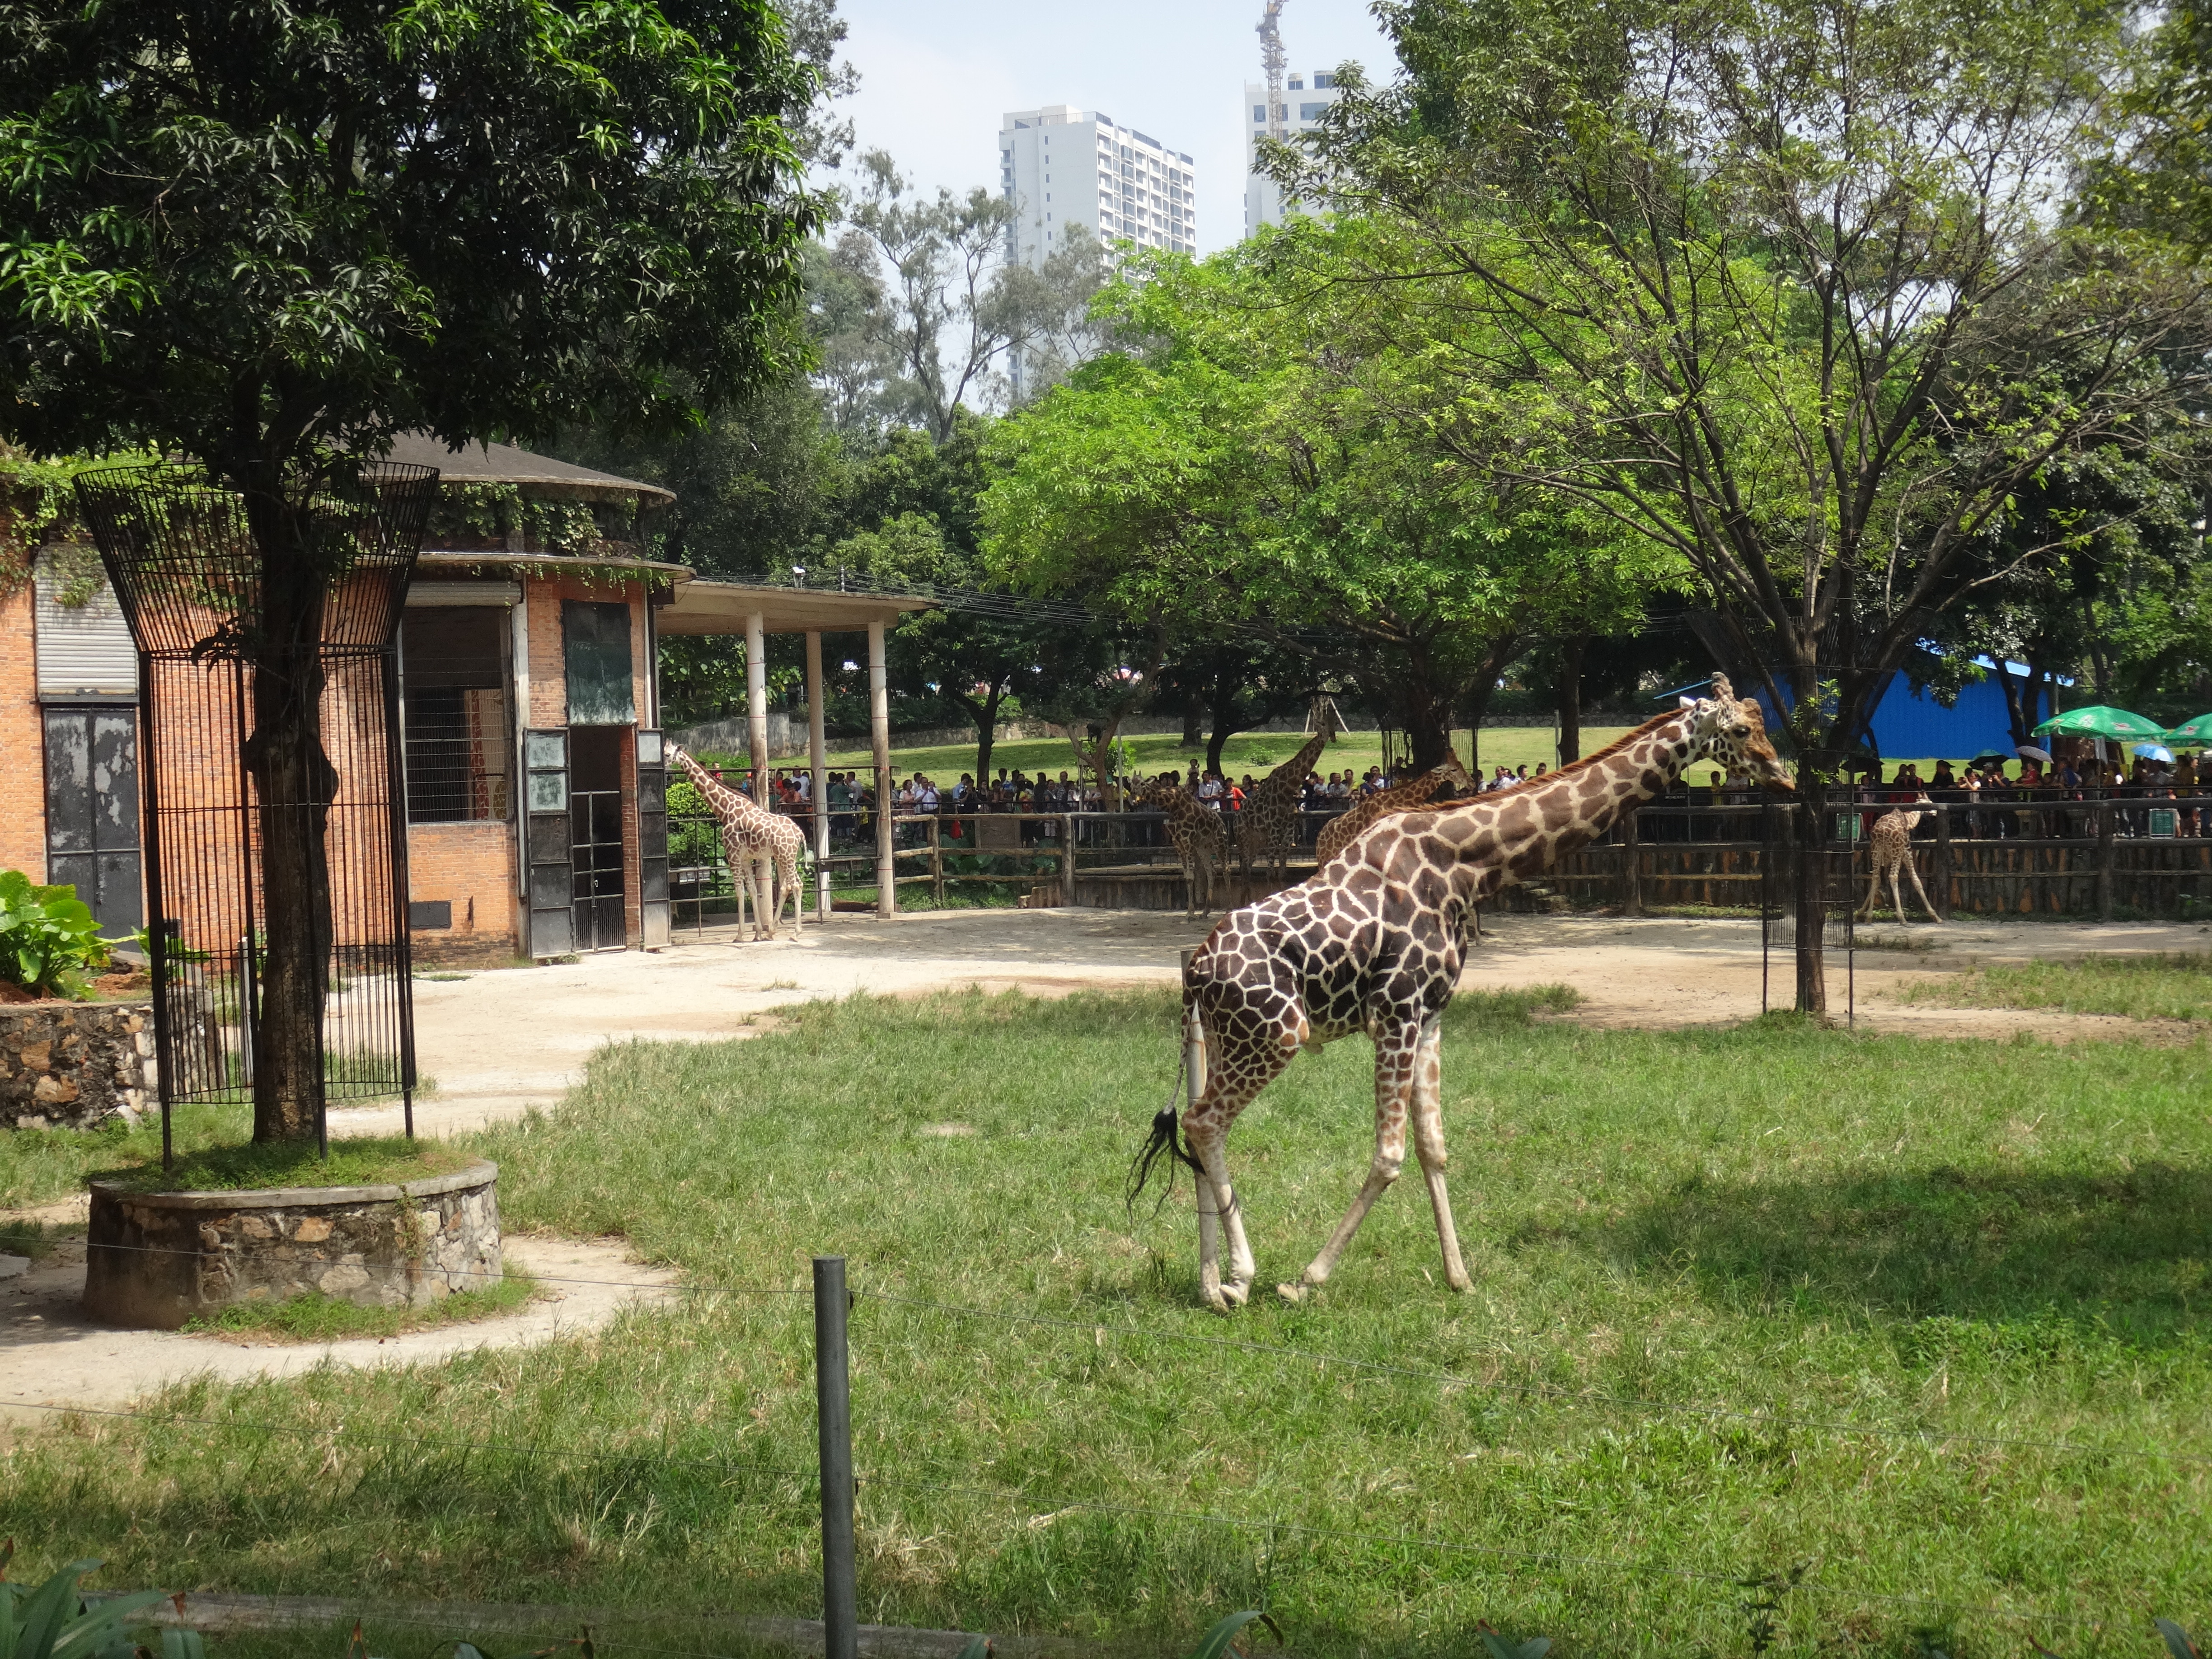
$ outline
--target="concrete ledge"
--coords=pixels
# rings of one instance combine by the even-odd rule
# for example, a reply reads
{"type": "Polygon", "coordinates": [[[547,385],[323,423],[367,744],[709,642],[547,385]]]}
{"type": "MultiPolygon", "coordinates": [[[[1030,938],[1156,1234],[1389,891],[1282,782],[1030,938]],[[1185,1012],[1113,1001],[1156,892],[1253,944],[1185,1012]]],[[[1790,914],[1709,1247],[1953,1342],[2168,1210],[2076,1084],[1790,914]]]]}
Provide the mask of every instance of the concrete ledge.
{"type": "Polygon", "coordinates": [[[226,1191],[142,1192],[109,1182],[91,1182],[84,1310],[97,1320],[135,1328],[175,1329],[191,1319],[240,1304],[276,1303],[317,1292],[364,1306],[422,1306],[460,1290],[488,1288],[501,1273],[495,1164],[480,1160],[459,1170],[392,1185],[226,1191]]]}
{"type": "MultiPolygon", "coordinates": [[[[779,1616],[672,1613],[601,1607],[450,1601],[392,1602],[334,1597],[254,1595],[194,1592],[185,1595],[182,1611],[167,1601],[147,1610],[147,1623],[214,1632],[349,1627],[356,1620],[372,1629],[381,1620],[436,1631],[440,1638],[466,1639],[502,1630],[558,1635],[590,1625],[602,1639],[622,1644],[617,1630],[710,1625],[717,1633],[756,1644],[819,1655],[823,1650],[823,1626],[817,1620],[779,1616]]],[[[966,1632],[863,1624],[857,1628],[859,1651],[872,1659],[955,1659],[974,1638],[966,1632]]],[[[992,1635],[993,1649],[1004,1659],[1090,1659],[1105,1650],[1098,1644],[1047,1635],[992,1635]]],[[[84,1599],[95,1604],[107,1596],[94,1593],[84,1599]]]]}

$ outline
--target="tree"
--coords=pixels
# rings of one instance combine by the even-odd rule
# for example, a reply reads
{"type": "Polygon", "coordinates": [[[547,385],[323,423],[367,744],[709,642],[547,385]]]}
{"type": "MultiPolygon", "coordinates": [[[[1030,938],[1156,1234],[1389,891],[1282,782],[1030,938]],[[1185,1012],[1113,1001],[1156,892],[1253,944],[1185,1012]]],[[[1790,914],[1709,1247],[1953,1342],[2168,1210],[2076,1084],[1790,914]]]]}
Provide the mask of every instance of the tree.
{"type": "Polygon", "coordinates": [[[1015,204],[977,185],[963,198],[941,187],[933,199],[915,198],[888,152],[872,149],[860,157],[865,183],[848,216],[889,268],[887,275],[847,242],[839,243],[839,256],[858,283],[875,285],[883,304],[872,332],[896,368],[880,394],[899,418],[922,426],[941,443],[951,437],[956,412],[971,398],[994,401],[1001,391],[994,374],[1000,362],[1023,352],[1035,357],[1035,374],[1048,385],[1096,344],[1086,307],[1109,271],[1108,252],[1079,227],[1072,227],[1065,246],[1035,271],[1008,257],[1015,204]]]}
{"type": "MultiPolygon", "coordinates": [[[[2195,447],[2185,408],[2203,392],[2206,310],[2198,272],[2149,238],[2104,238],[2064,212],[2055,190],[2093,160],[2108,106],[2100,91],[2127,78],[2125,13],[2093,3],[1954,8],[1928,0],[1638,0],[1595,9],[1562,0],[1407,0],[1384,11],[1407,72],[1387,88],[1351,81],[1313,156],[1279,148],[1268,162],[1280,179],[1367,222],[1360,271],[1316,274],[1383,289],[1442,393],[1420,410],[1427,428],[1470,469],[1583,506],[1674,550],[1705,587],[1734,673],[1788,709],[1808,783],[1834,776],[1887,680],[1947,611],[2005,574],[1982,556],[2036,478],[2107,447],[2156,462],[2195,447]]],[[[1825,1010],[1820,860],[1799,860],[1797,1003],[1825,1010]]],[[[2095,518],[2056,521],[2012,547],[2014,567],[2047,562],[2100,531],[2095,518]]],[[[1797,817],[1801,839],[1817,839],[1820,813],[1809,793],[1797,817]]]]}
{"type": "Polygon", "coordinates": [[[1103,356],[1040,404],[1006,422],[997,447],[1005,471],[985,501],[994,557],[1011,577],[1042,590],[1079,587],[1129,619],[1173,619],[1177,639],[1254,634],[1362,687],[1367,702],[1409,734],[1415,766],[1441,762],[1455,719],[1478,721],[1499,677],[1534,634],[1632,613],[1643,592],[1665,578],[1653,546],[1584,513],[1529,507],[1455,463],[1395,411],[1413,370],[1352,290],[1291,279],[1265,253],[1220,257],[1200,268],[1165,261],[1100,301],[1141,350],[1103,356]]]}
{"type": "Polygon", "coordinates": [[[316,652],[328,571],[315,561],[305,495],[400,431],[420,428],[447,440],[550,435],[567,425],[672,428],[742,394],[779,368],[815,201],[800,191],[787,127],[806,117],[817,88],[766,0],[678,5],[346,1],[301,9],[131,0],[88,8],[62,0],[21,0],[0,37],[0,356],[5,435],[42,454],[143,443],[195,457],[242,496],[262,567],[250,764],[260,799],[267,954],[254,1066],[256,1139],[309,1135],[323,1087],[316,1057],[327,961],[316,923],[329,894],[318,811],[291,813],[265,804],[326,799],[316,652]]]}

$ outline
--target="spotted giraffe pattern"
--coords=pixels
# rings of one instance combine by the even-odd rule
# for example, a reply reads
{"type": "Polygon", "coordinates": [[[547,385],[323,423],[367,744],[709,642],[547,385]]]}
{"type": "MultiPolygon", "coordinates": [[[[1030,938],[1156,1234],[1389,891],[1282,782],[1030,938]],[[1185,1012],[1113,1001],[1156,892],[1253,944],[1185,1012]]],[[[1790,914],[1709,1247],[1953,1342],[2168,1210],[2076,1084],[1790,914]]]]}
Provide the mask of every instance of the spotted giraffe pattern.
{"type": "Polygon", "coordinates": [[[764,808],[740,791],[728,787],[681,748],[671,744],[667,753],[691,780],[716,817],[726,860],[740,887],[741,899],[750,896],[755,941],[773,940],[787,896],[791,905],[791,940],[799,939],[799,868],[805,837],[793,822],[764,808]]]}
{"type": "MultiPolygon", "coordinates": [[[[1908,811],[1900,806],[1876,819],[1869,833],[1872,866],[1866,898],[1856,915],[1861,920],[1871,918],[1881,884],[1887,878],[1894,910],[1901,925],[1909,921],[1903,908],[1898,878],[1900,869],[1910,878],[1912,888],[1932,921],[1942,922],[1923,887],[1911,846],[1911,832],[1930,811],[1908,811]]],[[[1917,797],[1914,805],[1933,809],[1931,799],[1923,793],[1917,797]]]]}
{"type": "Polygon", "coordinates": [[[1214,867],[1226,865],[1226,838],[1219,814],[1203,803],[1187,787],[1157,779],[1139,789],[1136,798],[1139,804],[1166,812],[1166,832],[1182,862],[1188,891],[1186,915],[1212,911],[1214,867]]]}
{"type": "Polygon", "coordinates": [[[1225,1159],[1225,1136],[1238,1115],[1301,1049],[1364,1030],[1375,1042],[1375,1152],[1367,1177],[1343,1219],[1298,1284],[1279,1287],[1292,1300],[1326,1280],[1369,1209],[1401,1170],[1409,1124],[1434,1210],[1448,1281],[1456,1290],[1470,1290],[1448,1200],[1440,1097],[1440,1019],[1453,994],[1474,907],[1507,884],[1528,879],[1665,788],[1692,761],[1712,756],[1778,788],[1793,783],[1767,739],[1758,706],[1733,699],[1725,678],[1715,678],[1713,696],[1654,720],[1597,754],[1522,787],[1436,809],[1412,810],[1380,820],[1310,880],[1225,916],[1194,955],[1183,977],[1186,1046],[1192,1057],[1192,1102],[1184,1126],[1188,1153],[1200,1167],[1200,1280],[1207,1301],[1221,1310],[1247,1300],[1255,1267],[1225,1159]],[[1223,1280],[1217,1234],[1227,1231],[1230,1277],[1223,1280]]]}
{"type": "Polygon", "coordinates": [[[1402,783],[1358,799],[1347,811],[1324,825],[1316,839],[1316,865],[1326,866],[1342,848],[1382,817],[1424,805],[1447,784],[1472,793],[1476,787],[1454,752],[1449,752],[1444,763],[1402,783]]]}
{"type": "Polygon", "coordinates": [[[1289,858],[1296,842],[1297,815],[1302,798],[1304,782],[1338,726],[1332,702],[1319,723],[1319,729],[1291,759],[1268,774],[1247,793],[1236,820],[1237,840],[1247,893],[1250,891],[1255,850],[1265,868],[1278,880],[1287,878],[1289,858]]]}

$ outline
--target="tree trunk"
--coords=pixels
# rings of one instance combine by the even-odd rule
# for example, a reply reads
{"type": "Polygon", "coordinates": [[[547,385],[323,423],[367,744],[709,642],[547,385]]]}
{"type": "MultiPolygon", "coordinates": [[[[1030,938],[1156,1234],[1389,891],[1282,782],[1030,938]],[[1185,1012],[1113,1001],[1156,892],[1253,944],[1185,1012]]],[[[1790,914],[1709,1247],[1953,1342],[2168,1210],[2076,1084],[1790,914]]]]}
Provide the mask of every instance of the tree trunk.
{"type": "Polygon", "coordinates": [[[2006,704],[2008,721],[2015,746],[2025,744],[2028,740],[2027,734],[2027,723],[2024,719],[2020,689],[2005,666],[2000,654],[1997,672],[2006,704]]]}
{"type": "Polygon", "coordinates": [[[1563,767],[1580,759],[1581,696],[1582,662],[1588,636],[1575,634],[1562,644],[1557,684],[1557,703],[1559,733],[1556,764],[1563,767]]]}
{"type": "Polygon", "coordinates": [[[261,639],[252,647],[252,729],[242,757],[255,788],[261,852],[263,952],[258,975],[260,1004],[253,1028],[254,1140],[257,1144],[302,1140],[316,1136],[325,1097],[323,1019],[331,949],[331,892],[325,836],[337,776],[322,745],[319,700],[325,682],[319,646],[326,577],[310,547],[302,514],[270,489],[248,492],[248,513],[259,549],[262,593],[261,639]]]}
{"type": "Polygon", "coordinates": [[[1206,740],[1206,708],[1202,700],[1194,694],[1185,698],[1182,711],[1183,727],[1178,747],[1186,750],[1200,746],[1206,740]]]}

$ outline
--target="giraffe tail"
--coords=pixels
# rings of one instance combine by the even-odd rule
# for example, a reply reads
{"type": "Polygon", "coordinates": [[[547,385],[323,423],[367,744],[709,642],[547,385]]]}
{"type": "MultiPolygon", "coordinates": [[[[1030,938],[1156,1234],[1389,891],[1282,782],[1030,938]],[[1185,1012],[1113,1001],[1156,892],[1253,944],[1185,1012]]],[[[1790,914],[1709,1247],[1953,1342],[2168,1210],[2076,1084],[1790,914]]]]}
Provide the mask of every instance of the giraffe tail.
{"type": "MultiPolygon", "coordinates": [[[[1181,1132],[1176,1101],[1182,1091],[1188,1051],[1186,1048],[1167,1104],[1155,1115],[1146,1142],[1132,1162],[1124,1200],[1131,1214],[1163,1156],[1171,1164],[1179,1164],[1201,1175],[1204,1170],[1181,1132]]],[[[1156,1215],[1173,1188],[1171,1179],[1155,1206],[1156,1215]]]]}

